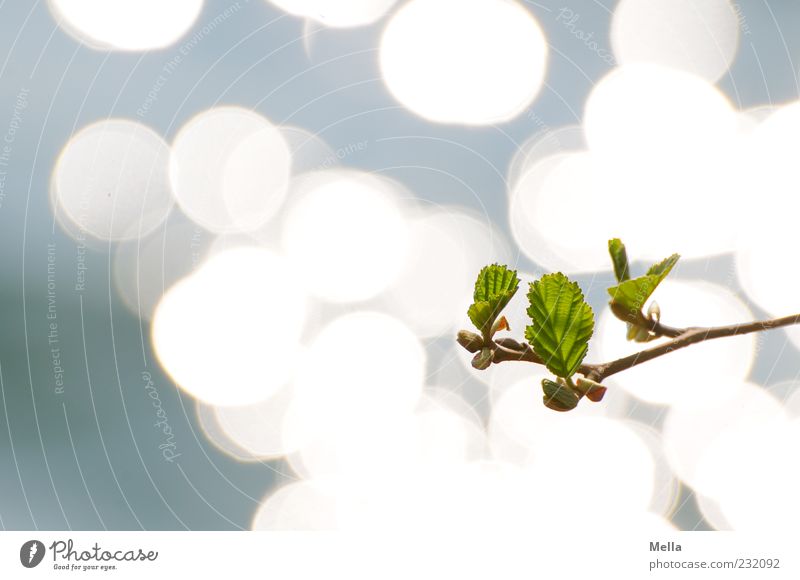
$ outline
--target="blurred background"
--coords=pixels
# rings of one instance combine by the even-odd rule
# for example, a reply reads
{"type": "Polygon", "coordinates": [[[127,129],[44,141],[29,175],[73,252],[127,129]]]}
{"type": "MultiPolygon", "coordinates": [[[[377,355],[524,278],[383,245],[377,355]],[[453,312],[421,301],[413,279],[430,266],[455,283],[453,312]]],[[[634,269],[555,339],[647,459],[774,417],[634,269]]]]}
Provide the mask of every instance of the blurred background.
{"type": "Polygon", "coordinates": [[[456,343],[479,268],[495,261],[516,267],[525,283],[508,311],[512,337],[523,336],[527,283],[543,273],[561,270],[580,283],[598,318],[588,361],[599,362],[632,352],[623,324],[608,315],[606,288],[614,282],[605,242],[618,235],[626,242],[635,273],[676,251],[684,258],[655,295],[667,325],[726,324],[799,312],[795,225],[800,206],[799,4],[788,0],[570,0],[562,4],[498,0],[119,0],[0,2],[0,322],[0,525],[5,529],[453,529],[492,533],[556,527],[710,530],[794,529],[800,521],[800,394],[800,331],[791,329],[705,343],[614,376],[605,400],[562,415],[542,407],[539,366],[509,362],[479,373],[456,343]]]}

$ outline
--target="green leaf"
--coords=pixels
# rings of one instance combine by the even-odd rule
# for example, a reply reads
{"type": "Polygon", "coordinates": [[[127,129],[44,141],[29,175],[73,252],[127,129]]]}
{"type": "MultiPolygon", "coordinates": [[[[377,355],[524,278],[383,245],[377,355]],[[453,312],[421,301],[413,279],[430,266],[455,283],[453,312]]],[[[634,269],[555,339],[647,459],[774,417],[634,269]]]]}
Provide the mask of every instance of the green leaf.
{"type": "Polygon", "coordinates": [[[630,269],[625,246],[618,237],[608,241],[609,254],[610,253],[614,268],[614,270],[617,281],[621,283],[630,279],[630,269]]]}
{"type": "Polygon", "coordinates": [[[680,258],[680,254],[673,254],[673,255],[654,265],[647,271],[647,275],[659,276],[660,278],[659,282],[665,278],[677,263],[680,258]]]}
{"type": "MultiPolygon", "coordinates": [[[[628,280],[608,289],[610,295],[612,299],[610,303],[611,309],[618,318],[635,326],[640,326],[648,322],[642,313],[642,308],[658,286],[667,276],[680,258],[679,254],[675,254],[650,268],[645,275],[634,279],[628,280]]],[[[629,340],[632,334],[629,330],[629,340]]]]}
{"type": "Polygon", "coordinates": [[[532,325],[526,328],[525,336],[532,346],[534,351],[545,363],[548,369],[559,377],[568,378],[576,372],[587,353],[589,341],[593,333],[594,325],[594,316],[591,308],[586,302],[579,286],[560,273],[546,275],[531,284],[528,296],[530,305],[527,311],[532,320],[532,325]]]}
{"type": "Polygon", "coordinates": [[[496,319],[517,291],[519,284],[517,272],[504,265],[493,264],[482,269],[477,279],[474,292],[474,303],[469,307],[468,314],[472,322],[486,337],[489,333],[496,319]]]}

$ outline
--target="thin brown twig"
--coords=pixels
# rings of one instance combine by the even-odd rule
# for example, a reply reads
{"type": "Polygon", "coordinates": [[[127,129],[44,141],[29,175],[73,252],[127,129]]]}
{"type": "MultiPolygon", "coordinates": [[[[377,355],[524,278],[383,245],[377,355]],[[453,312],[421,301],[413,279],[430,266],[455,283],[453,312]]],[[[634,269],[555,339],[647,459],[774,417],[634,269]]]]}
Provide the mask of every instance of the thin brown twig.
{"type": "MultiPolygon", "coordinates": [[[[800,323],[800,313],[779,318],[718,327],[694,327],[683,329],[673,328],[654,321],[649,330],[657,336],[672,338],[669,341],[619,359],[605,363],[597,364],[583,363],[577,371],[587,378],[599,383],[613,375],[690,345],[714,339],[748,334],[800,323]]],[[[522,361],[543,365],[544,361],[538,356],[528,344],[521,343],[511,338],[501,338],[493,341],[494,351],[492,362],[522,361]]]]}

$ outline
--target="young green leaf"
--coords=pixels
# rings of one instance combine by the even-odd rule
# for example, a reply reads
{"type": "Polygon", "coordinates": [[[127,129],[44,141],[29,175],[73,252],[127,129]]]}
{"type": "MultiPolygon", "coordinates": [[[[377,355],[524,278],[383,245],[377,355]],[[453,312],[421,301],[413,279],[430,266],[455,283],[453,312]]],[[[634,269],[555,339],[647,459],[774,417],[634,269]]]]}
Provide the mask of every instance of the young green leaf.
{"type": "MultiPolygon", "coordinates": [[[[619,238],[609,240],[608,245],[609,253],[611,257],[617,282],[621,283],[630,279],[630,267],[625,246],[619,238]]],[[[641,329],[629,322],[627,325],[627,336],[628,340],[638,339],[641,329]]],[[[645,332],[645,337],[649,337],[649,332],[645,332]]]]}
{"type": "MultiPolygon", "coordinates": [[[[608,289],[611,299],[610,306],[615,315],[622,320],[636,326],[646,325],[648,321],[642,313],[642,309],[647,301],[658,286],[667,276],[680,258],[679,254],[675,254],[650,268],[646,275],[633,279],[628,280],[608,289]]],[[[631,337],[631,332],[629,332],[629,340],[631,337]]]]}
{"type": "Polygon", "coordinates": [[[519,284],[517,272],[504,265],[493,264],[482,269],[477,279],[474,292],[474,303],[469,307],[468,314],[473,323],[485,337],[489,334],[497,318],[516,292],[519,284]]]}
{"type": "Polygon", "coordinates": [[[673,254],[673,255],[650,267],[646,275],[658,276],[660,278],[659,282],[665,278],[677,263],[680,258],[680,254],[673,254]]]}
{"type": "Polygon", "coordinates": [[[626,281],[630,279],[629,271],[630,272],[628,259],[625,246],[618,237],[608,241],[609,254],[610,253],[614,268],[616,278],[619,283],[626,281]]]}
{"type": "Polygon", "coordinates": [[[568,378],[576,372],[587,353],[589,341],[593,333],[594,325],[594,316],[591,308],[586,302],[579,286],[560,273],[546,275],[531,284],[528,296],[530,305],[527,311],[532,320],[532,325],[526,328],[525,336],[532,346],[534,351],[545,363],[548,369],[559,377],[568,378]]]}

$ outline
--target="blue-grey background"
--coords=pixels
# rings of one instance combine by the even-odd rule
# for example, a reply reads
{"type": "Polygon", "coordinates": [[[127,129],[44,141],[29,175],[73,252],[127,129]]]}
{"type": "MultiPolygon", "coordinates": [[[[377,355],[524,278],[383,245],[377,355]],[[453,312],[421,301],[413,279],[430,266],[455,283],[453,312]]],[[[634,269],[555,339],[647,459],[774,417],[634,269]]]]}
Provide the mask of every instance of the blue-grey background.
{"type": "MultiPolygon", "coordinates": [[[[234,104],[256,109],[275,122],[305,127],[337,149],[363,142],[367,145],[347,155],[346,165],[395,176],[421,199],[470,206],[503,229],[507,225],[504,175],[517,146],[535,133],[578,122],[589,90],[610,67],[555,16],[565,6],[579,15],[579,27],[607,49],[612,0],[526,3],[539,20],[552,47],[546,87],[527,112],[499,127],[469,128],[427,123],[395,103],[380,80],[376,49],[383,24],[352,30],[313,29],[305,41],[303,21],[283,14],[263,0],[209,0],[193,29],[173,46],[150,53],[103,52],[85,47],[59,29],[44,1],[0,1],[0,134],[17,117],[0,205],[0,527],[7,529],[246,529],[259,500],[281,477],[282,464],[243,464],[219,452],[199,433],[192,401],[181,394],[158,367],[147,340],[148,327],[121,305],[109,274],[113,249],[103,243],[87,243],[85,289],[75,290],[80,245],[54,225],[48,199],[50,173],[59,152],[74,131],[105,117],[125,117],[143,122],[171,140],[181,125],[201,110],[217,104],[234,104]],[[55,390],[48,338],[47,246],[52,244],[56,269],[55,296],[65,387],[61,395],[55,390]],[[170,464],[162,458],[151,402],[144,389],[143,372],[150,371],[175,435],[180,458],[170,464]],[[167,63],[181,53],[182,57],[145,112],[142,108],[167,63]],[[189,46],[186,41],[213,21],[199,40],[189,46]]],[[[792,0],[744,0],[738,4],[744,26],[737,61],[719,85],[740,108],[785,101],[798,98],[797,60],[800,55],[800,4],[792,0]]],[[[771,383],[796,377],[799,356],[780,332],[764,336],[753,378],[771,383]]],[[[735,283],[732,260],[724,257],[684,264],[680,275],[735,283]]],[[[687,490],[674,519],[681,528],[706,529],[687,490]]],[[[602,305],[602,275],[589,292],[592,304],[602,305]]],[[[520,256],[520,267],[536,268],[520,256]]],[[[436,373],[436,356],[429,371],[436,373]]]]}

